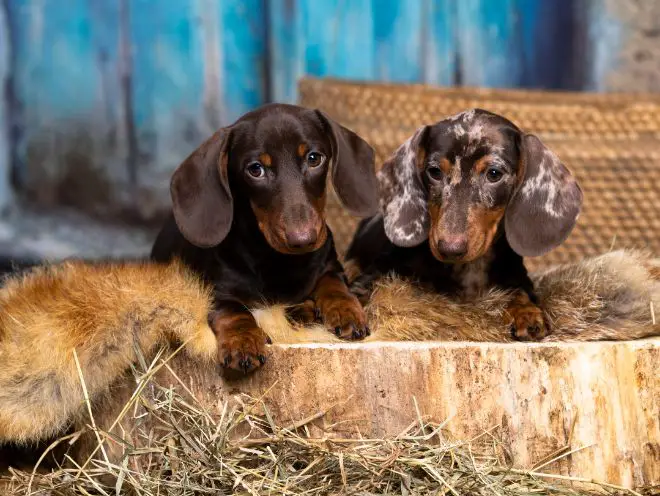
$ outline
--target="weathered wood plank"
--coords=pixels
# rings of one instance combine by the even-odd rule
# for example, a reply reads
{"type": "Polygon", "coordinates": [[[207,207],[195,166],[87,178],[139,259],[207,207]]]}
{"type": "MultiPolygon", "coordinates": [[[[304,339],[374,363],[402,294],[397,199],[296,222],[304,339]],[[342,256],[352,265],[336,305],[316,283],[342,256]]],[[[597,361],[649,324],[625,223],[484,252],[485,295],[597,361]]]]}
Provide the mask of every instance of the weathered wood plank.
{"type": "Polygon", "coordinates": [[[7,87],[9,77],[10,65],[10,46],[9,25],[7,19],[6,12],[2,4],[0,4],[0,210],[4,208],[11,203],[12,195],[10,185],[11,161],[11,152],[9,135],[10,129],[9,103],[6,99],[9,95],[4,94],[3,89],[7,87]]]}
{"type": "Polygon", "coordinates": [[[315,76],[350,77],[354,79],[367,79],[373,77],[373,25],[371,21],[371,0],[346,1],[342,0],[331,0],[320,2],[313,0],[300,0],[298,13],[301,17],[300,23],[304,28],[306,72],[315,76]]]}
{"type": "Polygon", "coordinates": [[[201,2],[151,2],[147,0],[130,1],[130,21],[128,30],[132,49],[132,69],[131,84],[134,124],[138,150],[137,167],[137,209],[141,216],[150,217],[165,209],[169,203],[169,180],[172,170],[213,130],[214,124],[205,112],[205,99],[208,108],[212,109],[211,97],[217,89],[206,84],[221,84],[217,76],[205,78],[204,67],[205,42],[204,31],[210,29],[217,20],[215,16],[204,9],[201,2]]]}
{"type": "Polygon", "coordinates": [[[653,0],[641,1],[636,7],[626,2],[597,0],[587,0],[577,3],[577,14],[582,22],[584,33],[584,47],[581,58],[585,68],[582,89],[590,91],[604,91],[611,89],[622,91],[651,91],[659,89],[660,85],[648,86],[641,76],[642,72],[650,73],[651,79],[657,80],[657,64],[651,62],[649,71],[638,71],[634,66],[644,65],[644,49],[650,46],[657,46],[657,39],[651,38],[644,48],[644,43],[639,37],[640,32],[651,32],[660,28],[658,4],[653,0]],[[635,29],[628,16],[635,17],[635,11],[640,30],[635,29]]]}
{"type": "Polygon", "coordinates": [[[126,183],[124,132],[124,120],[118,64],[119,32],[119,5],[115,2],[96,3],[85,0],[70,0],[65,8],[56,0],[7,0],[7,5],[13,36],[13,70],[12,91],[15,101],[12,108],[18,113],[12,117],[21,126],[15,151],[26,189],[42,202],[72,204],[91,210],[103,210],[116,201],[115,194],[125,188],[114,186],[126,183]]]}
{"type": "Polygon", "coordinates": [[[580,77],[575,72],[576,68],[575,61],[581,52],[575,42],[579,35],[576,31],[576,23],[574,18],[575,4],[574,0],[556,0],[552,2],[545,2],[541,0],[519,0],[517,8],[520,37],[519,54],[522,66],[520,75],[519,86],[527,88],[578,89],[580,77]]]}
{"type": "Polygon", "coordinates": [[[268,5],[271,81],[271,96],[274,101],[295,102],[297,98],[297,83],[299,78],[305,74],[354,79],[374,79],[374,44],[371,0],[360,0],[348,2],[344,0],[333,0],[321,2],[313,0],[272,0],[268,5]]]}
{"type": "Polygon", "coordinates": [[[457,3],[458,51],[461,62],[460,70],[462,83],[471,86],[500,87],[516,87],[521,78],[522,66],[520,51],[521,40],[518,25],[517,0],[502,0],[495,2],[487,0],[465,0],[457,3]]]}
{"type": "Polygon", "coordinates": [[[424,32],[422,28],[423,22],[423,0],[409,0],[403,3],[396,0],[374,0],[373,8],[374,18],[374,25],[376,78],[380,80],[396,82],[416,82],[422,80],[423,70],[423,40],[424,32]]]}
{"type": "Polygon", "coordinates": [[[452,0],[424,0],[422,18],[422,30],[424,34],[423,44],[422,75],[423,82],[430,84],[449,86],[454,85],[457,81],[457,53],[456,40],[458,28],[457,21],[457,3],[452,0]]]}
{"type": "Polygon", "coordinates": [[[270,0],[267,4],[269,29],[268,36],[268,51],[270,62],[270,96],[273,101],[278,102],[295,103],[297,99],[297,81],[305,72],[305,45],[302,16],[298,15],[299,8],[299,0],[270,0]]]}
{"type": "Polygon", "coordinates": [[[265,102],[265,34],[263,0],[213,2],[208,0],[154,3],[144,0],[130,1],[130,34],[133,51],[132,71],[133,116],[139,152],[137,182],[138,213],[147,219],[169,207],[169,180],[173,171],[188,154],[221,125],[229,124],[243,113],[265,102]]]}
{"type": "MultiPolygon", "coordinates": [[[[232,122],[246,112],[266,102],[269,75],[266,70],[267,42],[267,14],[264,4],[269,0],[224,0],[219,3],[217,15],[220,19],[222,37],[221,41],[223,57],[222,76],[223,100],[225,112],[221,119],[224,124],[232,122]]],[[[204,63],[210,63],[208,59],[204,63]]]]}

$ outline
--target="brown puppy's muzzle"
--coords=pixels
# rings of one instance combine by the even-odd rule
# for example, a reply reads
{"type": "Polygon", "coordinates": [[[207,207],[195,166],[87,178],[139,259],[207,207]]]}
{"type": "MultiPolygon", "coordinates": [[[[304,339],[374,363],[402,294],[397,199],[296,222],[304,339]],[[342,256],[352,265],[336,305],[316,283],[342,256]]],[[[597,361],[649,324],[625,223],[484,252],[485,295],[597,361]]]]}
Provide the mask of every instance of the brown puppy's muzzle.
{"type": "Polygon", "coordinates": [[[285,232],[286,244],[291,250],[306,250],[313,247],[316,243],[319,235],[319,233],[314,227],[304,227],[297,229],[290,229],[285,232]]]}
{"type": "Polygon", "coordinates": [[[284,254],[303,254],[317,250],[326,242],[327,234],[324,218],[312,205],[301,203],[284,207],[278,211],[267,211],[254,209],[257,216],[259,227],[270,246],[277,251],[284,254]]]}

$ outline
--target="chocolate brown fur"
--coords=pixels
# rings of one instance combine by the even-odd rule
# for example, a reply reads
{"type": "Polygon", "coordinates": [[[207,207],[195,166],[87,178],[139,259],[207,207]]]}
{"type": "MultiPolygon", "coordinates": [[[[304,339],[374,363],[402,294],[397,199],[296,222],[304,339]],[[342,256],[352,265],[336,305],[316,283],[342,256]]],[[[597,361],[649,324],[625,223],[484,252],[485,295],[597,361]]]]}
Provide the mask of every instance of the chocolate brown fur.
{"type": "Polygon", "coordinates": [[[152,258],[160,262],[179,257],[214,287],[214,308],[224,317],[211,319],[221,347],[221,362],[228,371],[251,372],[266,361],[265,342],[258,342],[257,336],[264,335],[246,308],[263,303],[296,304],[313,301],[319,317],[331,330],[348,339],[359,339],[367,333],[364,312],[345,284],[342,268],[338,261],[331,232],[325,221],[326,185],[329,176],[341,201],[350,212],[359,216],[373,215],[378,209],[373,149],[353,132],[334,122],[321,112],[291,105],[271,104],[243,116],[234,124],[217,132],[179,166],[172,179],[173,214],[161,231],[152,249],[152,258]]]}

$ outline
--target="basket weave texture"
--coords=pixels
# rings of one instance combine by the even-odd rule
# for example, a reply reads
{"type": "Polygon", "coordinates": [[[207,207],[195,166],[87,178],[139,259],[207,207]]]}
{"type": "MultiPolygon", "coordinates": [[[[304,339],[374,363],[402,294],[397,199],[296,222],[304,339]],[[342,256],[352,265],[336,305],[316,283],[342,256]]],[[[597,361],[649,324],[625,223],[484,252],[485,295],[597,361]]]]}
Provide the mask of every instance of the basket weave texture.
{"type": "MultiPolygon", "coordinates": [[[[628,94],[602,94],[460,88],[441,88],[422,85],[397,85],[304,78],[299,83],[300,104],[321,109],[340,123],[358,133],[375,148],[377,170],[384,160],[421,125],[429,124],[472,107],[483,108],[507,117],[527,132],[537,134],[562,160],[577,177],[584,194],[584,206],[576,227],[563,245],[543,256],[525,261],[530,268],[578,260],[586,256],[600,254],[612,249],[625,247],[651,250],[655,255],[660,252],[660,96],[628,94]]],[[[357,220],[346,213],[333,193],[329,198],[328,222],[334,234],[340,257],[344,253],[353,235],[357,220]]]]}

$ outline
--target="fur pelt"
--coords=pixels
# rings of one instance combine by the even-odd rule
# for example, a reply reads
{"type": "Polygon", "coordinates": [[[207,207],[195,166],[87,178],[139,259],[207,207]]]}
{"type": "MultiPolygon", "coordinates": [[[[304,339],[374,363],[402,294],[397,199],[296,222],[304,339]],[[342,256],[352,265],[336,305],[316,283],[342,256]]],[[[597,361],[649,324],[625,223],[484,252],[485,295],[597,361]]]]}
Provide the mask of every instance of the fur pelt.
{"type": "MultiPolygon", "coordinates": [[[[577,341],[628,340],[660,335],[660,265],[643,252],[619,250],[579,262],[556,267],[531,275],[552,333],[542,341],[577,341]]],[[[367,341],[420,341],[427,340],[450,341],[485,341],[504,342],[513,341],[502,316],[512,295],[502,290],[492,290],[474,302],[463,303],[395,277],[386,277],[377,283],[367,308],[372,334],[367,341]]],[[[339,340],[319,326],[307,330],[288,324],[283,307],[255,311],[257,320],[275,342],[286,343],[319,342],[336,342],[339,340]]]]}
{"type": "Polygon", "coordinates": [[[180,264],[161,265],[142,263],[87,264],[80,262],[68,262],[58,265],[39,267],[25,274],[7,278],[0,292],[0,441],[33,442],[60,433],[80,415],[86,412],[81,378],[74,355],[75,350],[87,391],[92,402],[100,401],[109,388],[136,361],[136,346],[146,355],[154,351],[160,342],[185,343],[185,350],[192,356],[209,361],[216,355],[216,340],[207,322],[211,298],[208,290],[180,264]]]}
{"type": "MultiPolygon", "coordinates": [[[[57,434],[87,415],[80,375],[73,355],[75,349],[91,403],[103,410],[110,388],[114,391],[136,359],[137,347],[147,356],[163,343],[186,343],[185,350],[192,357],[212,366],[217,348],[215,337],[206,320],[212,303],[209,288],[179,264],[163,265],[142,263],[108,264],[68,263],[43,267],[7,279],[0,293],[0,442],[35,442],[57,434]]],[[[546,341],[628,340],[660,334],[658,322],[653,320],[653,309],[660,310],[660,268],[642,253],[617,251],[578,263],[555,268],[534,276],[538,291],[553,332],[546,341]]],[[[510,335],[501,319],[509,294],[494,290],[472,304],[460,303],[398,279],[387,278],[379,282],[367,308],[373,332],[370,341],[431,340],[510,341],[510,335]]],[[[290,325],[283,306],[253,310],[258,322],[276,343],[333,342],[339,339],[321,326],[302,328],[290,325]]]]}

